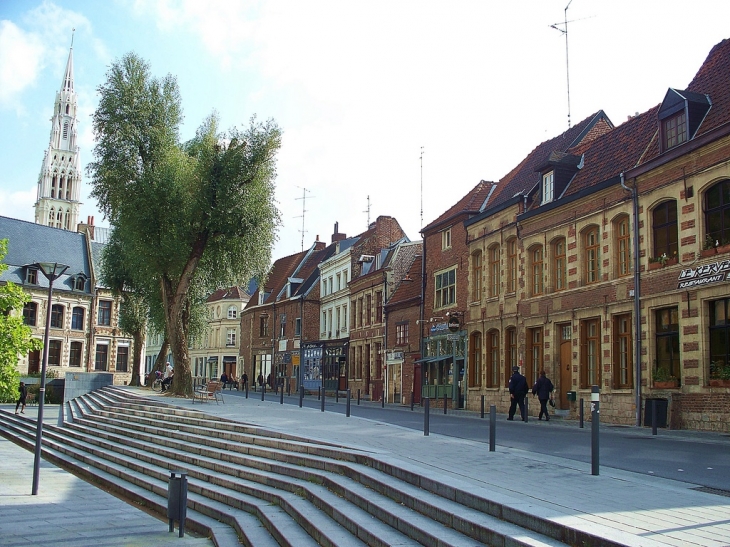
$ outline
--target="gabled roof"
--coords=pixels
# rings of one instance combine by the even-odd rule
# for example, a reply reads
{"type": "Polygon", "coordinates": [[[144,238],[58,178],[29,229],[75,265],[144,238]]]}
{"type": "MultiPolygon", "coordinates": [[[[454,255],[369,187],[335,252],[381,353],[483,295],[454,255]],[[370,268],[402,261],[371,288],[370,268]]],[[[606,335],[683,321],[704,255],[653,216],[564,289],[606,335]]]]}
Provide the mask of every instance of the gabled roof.
{"type": "Polygon", "coordinates": [[[228,288],[222,288],[215,291],[206,299],[206,302],[212,302],[226,300],[235,300],[239,301],[249,297],[249,294],[244,287],[235,286],[228,288]]]}
{"type": "MultiPolygon", "coordinates": [[[[0,239],[8,239],[8,254],[3,261],[10,267],[0,275],[0,281],[11,281],[18,284],[25,284],[25,266],[41,262],[57,262],[70,266],[59,280],[54,281],[54,290],[73,290],[71,277],[80,274],[84,275],[87,279],[91,277],[91,270],[87,253],[86,238],[84,234],[0,216],[0,239]]],[[[44,275],[38,274],[38,287],[48,287],[48,282],[44,275]]],[[[90,292],[90,287],[82,291],[90,292]]]]}
{"type": "MultiPolygon", "coordinates": [[[[294,272],[309,251],[305,251],[281,258],[275,261],[270,272],[267,280],[263,287],[259,286],[254,293],[246,306],[246,309],[252,307],[259,305],[258,301],[261,290],[270,291],[272,295],[277,295],[286,284],[288,279],[294,272]]],[[[271,304],[274,300],[270,295],[264,304],[271,304]]]]}
{"type": "Polygon", "coordinates": [[[539,179],[538,169],[546,164],[554,153],[566,153],[572,148],[584,142],[591,142],[602,135],[612,132],[613,125],[603,111],[599,111],[583,120],[563,133],[538,145],[522,162],[499,181],[497,188],[488,205],[491,208],[509,201],[516,195],[524,195],[534,188],[539,179]]]}
{"type": "Polygon", "coordinates": [[[488,198],[493,191],[496,183],[482,180],[472,189],[451,207],[437,218],[420,231],[424,234],[438,228],[450,221],[455,220],[462,215],[472,215],[477,214],[482,210],[488,198]]]}

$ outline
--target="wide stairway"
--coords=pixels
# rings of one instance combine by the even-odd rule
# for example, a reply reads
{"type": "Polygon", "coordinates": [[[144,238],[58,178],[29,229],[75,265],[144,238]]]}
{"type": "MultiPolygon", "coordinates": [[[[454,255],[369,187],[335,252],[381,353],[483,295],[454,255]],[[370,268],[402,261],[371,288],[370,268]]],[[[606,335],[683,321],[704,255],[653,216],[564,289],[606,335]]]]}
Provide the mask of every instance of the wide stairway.
{"type": "MultiPolygon", "coordinates": [[[[138,396],[119,388],[109,387],[75,399],[64,405],[64,426],[44,425],[43,458],[166,518],[169,471],[185,471],[188,475],[187,528],[212,538],[216,545],[278,546],[411,546],[460,547],[476,545],[505,546],[616,545],[609,541],[531,515],[409,470],[406,462],[390,463],[364,452],[234,422],[138,396]]],[[[35,421],[2,411],[0,434],[30,450],[34,450],[35,421]]]]}

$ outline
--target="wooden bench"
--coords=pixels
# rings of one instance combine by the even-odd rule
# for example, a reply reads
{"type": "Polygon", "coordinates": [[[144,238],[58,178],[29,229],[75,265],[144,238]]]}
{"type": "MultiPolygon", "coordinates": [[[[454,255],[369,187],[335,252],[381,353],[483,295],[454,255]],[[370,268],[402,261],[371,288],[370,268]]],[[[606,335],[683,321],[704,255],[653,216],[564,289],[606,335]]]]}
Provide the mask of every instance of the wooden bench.
{"type": "Polygon", "coordinates": [[[218,381],[211,381],[193,391],[193,403],[194,405],[196,398],[203,402],[213,399],[219,404],[219,400],[224,403],[222,392],[222,384],[218,381]]]}

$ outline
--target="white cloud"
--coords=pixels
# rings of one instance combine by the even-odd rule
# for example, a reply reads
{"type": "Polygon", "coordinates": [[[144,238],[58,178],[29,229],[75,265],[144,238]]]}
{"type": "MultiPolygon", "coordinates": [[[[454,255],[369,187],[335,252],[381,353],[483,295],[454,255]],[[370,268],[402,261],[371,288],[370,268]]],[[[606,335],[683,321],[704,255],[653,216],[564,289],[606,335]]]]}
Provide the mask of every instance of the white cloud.
{"type": "Polygon", "coordinates": [[[29,221],[34,221],[34,206],[37,196],[37,189],[35,184],[22,190],[8,191],[0,188],[0,216],[4,216],[29,221]]]}
{"type": "Polygon", "coordinates": [[[37,35],[25,32],[10,21],[0,21],[0,107],[18,107],[17,98],[27,87],[34,84],[43,65],[45,48],[37,35]]]}

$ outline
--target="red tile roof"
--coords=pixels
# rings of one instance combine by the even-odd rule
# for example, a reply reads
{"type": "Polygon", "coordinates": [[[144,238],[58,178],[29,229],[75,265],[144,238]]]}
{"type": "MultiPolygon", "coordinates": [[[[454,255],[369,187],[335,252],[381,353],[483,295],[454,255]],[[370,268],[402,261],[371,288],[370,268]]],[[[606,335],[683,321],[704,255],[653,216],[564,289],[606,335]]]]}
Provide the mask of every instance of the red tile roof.
{"type": "Polygon", "coordinates": [[[496,183],[482,180],[455,204],[420,231],[424,234],[437,228],[451,219],[455,219],[461,215],[471,215],[478,214],[486,199],[489,195],[496,183]]]}
{"type": "Polygon", "coordinates": [[[402,280],[386,303],[386,307],[414,299],[420,299],[421,294],[422,266],[422,255],[416,255],[414,260],[408,270],[406,277],[412,281],[402,280]]]}

